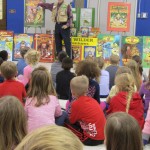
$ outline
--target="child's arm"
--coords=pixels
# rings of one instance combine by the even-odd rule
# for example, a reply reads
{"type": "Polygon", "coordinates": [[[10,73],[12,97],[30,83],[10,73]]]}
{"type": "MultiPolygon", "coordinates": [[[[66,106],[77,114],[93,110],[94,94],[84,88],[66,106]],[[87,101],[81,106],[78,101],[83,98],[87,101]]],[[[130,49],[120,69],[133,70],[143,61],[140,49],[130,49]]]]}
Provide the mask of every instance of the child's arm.
{"type": "Polygon", "coordinates": [[[62,112],[61,107],[57,98],[55,100],[56,107],[55,112],[55,117],[58,117],[62,115],[62,112]]]}

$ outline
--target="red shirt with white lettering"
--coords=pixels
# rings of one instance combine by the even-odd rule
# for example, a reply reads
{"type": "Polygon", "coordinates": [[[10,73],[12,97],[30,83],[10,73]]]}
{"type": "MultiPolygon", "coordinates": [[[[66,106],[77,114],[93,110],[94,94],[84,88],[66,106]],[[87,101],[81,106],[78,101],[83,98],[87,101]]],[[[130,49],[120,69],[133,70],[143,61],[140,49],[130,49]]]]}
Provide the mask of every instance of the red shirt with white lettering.
{"type": "Polygon", "coordinates": [[[71,124],[78,122],[80,123],[81,127],[83,130],[85,135],[90,138],[96,140],[104,140],[104,128],[106,120],[103,112],[99,104],[93,98],[85,96],[82,96],[80,97],[72,103],[71,112],[69,119],[71,124]]]}
{"type": "Polygon", "coordinates": [[[23,97],[24,98],[26,97],[26,93],[24,85],[18,81],[14,80],[7,80],[2,83],[0,83],[0,97],[7,96],[14,96],[18,98],[23,105],[24,105],[23,101],[23,97]]]}

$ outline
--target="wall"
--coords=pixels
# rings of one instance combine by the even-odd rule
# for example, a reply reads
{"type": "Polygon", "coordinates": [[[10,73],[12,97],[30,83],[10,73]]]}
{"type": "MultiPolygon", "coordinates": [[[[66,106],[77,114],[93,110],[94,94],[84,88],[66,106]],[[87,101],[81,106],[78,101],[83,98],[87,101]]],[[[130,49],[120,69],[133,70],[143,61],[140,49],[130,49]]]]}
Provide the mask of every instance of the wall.
{"type": "MultiPolygon", "coordinates": [[[[140,10],[142,12],[148,12],[148,18],[146,19],[137,18],[136,23],[136,35],[143,36],[150,36],[150,0],[141,0],[141,4],[140,7],[141,5],[140,10]]],[[[138,0],[138,6],[137,10],[139,10],[139,4],[140,0],[138,0]]],[[[138,11],[137,12],[138,14],[138,11]]]]}

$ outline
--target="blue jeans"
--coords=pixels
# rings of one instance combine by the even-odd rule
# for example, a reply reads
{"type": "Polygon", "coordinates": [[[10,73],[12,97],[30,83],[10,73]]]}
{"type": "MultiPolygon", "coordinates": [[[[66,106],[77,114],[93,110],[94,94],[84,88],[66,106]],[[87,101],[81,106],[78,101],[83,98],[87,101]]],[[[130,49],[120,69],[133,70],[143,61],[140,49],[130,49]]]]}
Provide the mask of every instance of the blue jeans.
{"type": "Polygon", "coordinates": [[[68,113],[67,115],[66,111],[62,111],[62,115],[60,117],[56,117],[55,120],[56,125],[63,126],[64,126],[64,123],[67,118],[68,118],[68,113]]]}

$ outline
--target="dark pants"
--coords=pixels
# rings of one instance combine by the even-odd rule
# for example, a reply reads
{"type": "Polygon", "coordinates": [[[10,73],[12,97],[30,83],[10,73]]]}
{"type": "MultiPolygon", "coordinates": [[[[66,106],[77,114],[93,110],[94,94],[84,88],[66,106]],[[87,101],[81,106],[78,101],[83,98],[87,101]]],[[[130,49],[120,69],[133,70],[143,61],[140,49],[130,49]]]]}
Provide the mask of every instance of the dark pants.
{"type": "Polygon", "coordinates": [[[68,117],[67,113],[64,111],[62,111],[62,115],[60,117],[56,117],[55,119],[55,123],[60,126],[64,126],[64,123],[65,121],[68,117]]]}
{"type": "Polygon", "coordinates": [[[56,23],[55,26],[55,42],[57,54],[62,51],[62,40],[64,40],[65,48],[66,48],[66,52],[71,59],[72,57],[71,42],[70,31],[70,27],[66,29],[62,29],[62,26],[66,24],[67,23],[59,23],[61,24],[56,23]]]}

